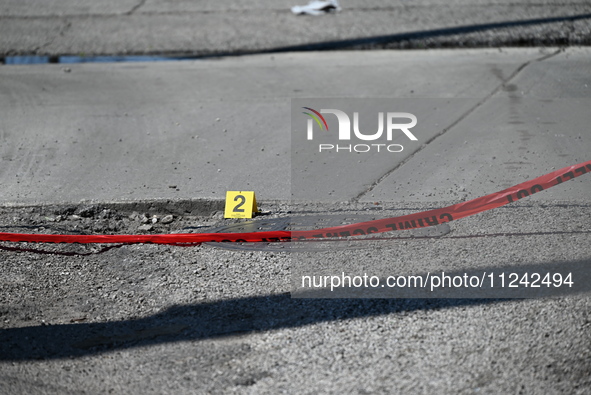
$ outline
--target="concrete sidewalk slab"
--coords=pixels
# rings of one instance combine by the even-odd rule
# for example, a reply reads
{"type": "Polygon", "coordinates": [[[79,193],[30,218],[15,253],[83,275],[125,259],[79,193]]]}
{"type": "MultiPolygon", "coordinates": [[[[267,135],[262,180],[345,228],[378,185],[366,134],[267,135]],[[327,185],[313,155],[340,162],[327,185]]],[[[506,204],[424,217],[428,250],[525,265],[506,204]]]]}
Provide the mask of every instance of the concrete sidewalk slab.
{"type": "MultiPolygon", "coordinates": [[[[290,99],[298,97],[475,98],[474,105],[502,87],[506,80],[527,63],[552,54],[550,50],[527,49],[523,50],[484,50],[409,52],[344,52],[265,55],[202,61],[158,63],[57,65],[35,66],[7,66],[0,68],[0,105],[3,110],[3,121],[0,127],[2,164],[0,178],[4,187],[0,196],[1,204],[32,204],[75,203],[81,201],[122,201],[152,199],[222,199],[226,190],[255,190],[260,200],[289,199],[290,141],[290,99]]],[[[374,173],[361,179],[351,172],[342,200],[352,199],[413,153],[410,149],[405,155],[371,169],[374,173]]],[[[432,134],[445,129],[463,115],[460,111],[432,134]]],[[[553,63],[558,67],[570,60],[564,55],[553,63]]]]}
{"type": "MultiPolygon", "coordinates": [[[[472,112],[455,127],[445,133],[380,183],[374,190],[368,192],[361,200],[445,201],[474,198],[498,191],[558,169],[589,160],[591,149],[591,133],[588,128],[591,123],[591,82],[588,77],[590,66],[590,51],[585,49],[572,49],[541,61],[535,61],[525,67],[490,98],[472,112]]],[[[574,201],[585,199],[591,191],[591,182],[586,176],[529,198],[533,200],[551,200],[574,201]]]]}

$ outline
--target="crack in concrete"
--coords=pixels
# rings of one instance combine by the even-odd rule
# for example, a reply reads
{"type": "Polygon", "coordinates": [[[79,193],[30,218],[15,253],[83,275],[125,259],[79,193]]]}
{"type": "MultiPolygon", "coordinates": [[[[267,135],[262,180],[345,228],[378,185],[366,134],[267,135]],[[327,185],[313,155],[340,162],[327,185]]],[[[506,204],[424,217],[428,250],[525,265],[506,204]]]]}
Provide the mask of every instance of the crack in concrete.
{"type": "Polygon", "coordinates": [[[60,28],[57,34],[48,40],[48,41],[34,49],[34,53],[38,53],[42,50],[48,47],[54,43],[57,39],[64,36],[67,31],[71,28],[72,24],[72,22],[67,19],[65,19],[63,24],[60,28]]]}
{"type": "Polygon", "coordinates": [[[539,58],[533,59],[526,62],[521,65],[507,78],[501,81],[501,83],[490,93],[448,126],[428,140],[419,148],[407,158],[388,171],[371,184],[367,189],[350,200],[351,203],[356,203],[364,196],[372,191],[383,181],[394,172],[403,166],[426,148],[429,144],[445,134],[482,106],[525,69],[526,67],[535,62],[540,62],[548,59],[558,54],[563,51],[563,47],[551,53],[543,56],[539,58]]]}
{"type": "Polygon", "coordinates": [[[145,4],[147,0],[140,0],[139,3],[134,6],[127,12],[123,15],[131,15],[140,8],[145,5],[145,4]]]}

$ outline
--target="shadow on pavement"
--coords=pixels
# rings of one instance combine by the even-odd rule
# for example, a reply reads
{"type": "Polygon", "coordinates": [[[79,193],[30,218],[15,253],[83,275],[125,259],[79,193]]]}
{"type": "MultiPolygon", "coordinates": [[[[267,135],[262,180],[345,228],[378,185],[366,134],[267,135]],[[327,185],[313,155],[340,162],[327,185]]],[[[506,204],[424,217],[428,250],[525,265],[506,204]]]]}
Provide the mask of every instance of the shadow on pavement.
{"type": "MultiPolygon", "coordinates": [[[[462,26],[393,34],[353,39],[339,40],[283,47],[260,52],[281,52],[304,51],[329,50],[340,50],[353,47],[391,44],[404,41],[416,40],[466,34],[504,28],[519,27],[580,20],[583,19],[591,19],[591,14],[579,14],[581,15],[566,16],[501,22],[462,26]]],[[[558,42],[554,44],[559,45],[564,43],[558,42]]],[[[520,43],[523,45],[529,45],[529,43],[520,43]]],[[[516,41],[515,45],[520,44],[516,41]]]]}
{"type": "MultiPolygon", "coordinates": [[[[291,298],[289,294],[275,294],[201,303],[190,305],[174,306],[162,312],[146,318],[99,323],[77,323],[16,328],[0,330],[0,360],[14,360],[53,359],[97,354],[109,351],[161,344],[223,337],[254,332],[262,332],[286,328],[296,328],[319,323],[411,312],[421,310],[427,311],[506,302],[513,299],[323,299],[316,298],[304,299],[291,298]]],[[[583,276],[573,276],[574,282],[586,283],[584,289],[589,290],[591,282],[591,262],[587,260],[564,262],[557,262],[511,267],[515,272],[523,271],[578,270],[583,276]]],[[[581,292],[581,287],[563,288],[555,294],[564,296],[581,292]]],[[[313,297],[314,293],[307,294],[313,297]]]]}
{"type": "Polygon", "coordinates": [[[167,343],[213,338],[311,325],[316,323],[424,310],[434,310],[499,302],[498,300],[446,299],[292,299],[288,294],[258,296],[190,305],[174,306],[161,313],[143,319],[96,323],[78,323],[5,329],[0,331],[0,360],[23,360],[52,359],[91,355],[116,350],[167,343]]]}
{"type": "MultiPolygon", "coordinates": [[[[270,53],[350,49],[355,47],[374,46],[393,44],[415,40],[430,39],[492,30],[497,29],[565,22],[571,22],[584,19],[591,19],[591,14],[579,14],[581,15],[564,16],[500,22],[435,29],[359,38],[295,45],[258,50],[241,50],[229,52],[219,52],[203,54],[180,53],[176,54],[132,55],[58,56],[39,56],[33,55],[0,57],[0,64],[37,64],[60,63],[68,64],[81,63],[88,63],[150,61],[177,61],[213,58],[229,56],[270,53]]],[[[538,37],[534,44],[521,37],[502,42],[503,46],[514,45],[518,46],[545,45],[569,45],[568,37],[550,38],[538,37]]],[[[591,44],[586,42],[576,42],[577,45],[591,44]]],[[[454,42],[450,47],[458,47],[454,42]]],[[[462,48],[470,47],[469,43],[462,48]]]]}

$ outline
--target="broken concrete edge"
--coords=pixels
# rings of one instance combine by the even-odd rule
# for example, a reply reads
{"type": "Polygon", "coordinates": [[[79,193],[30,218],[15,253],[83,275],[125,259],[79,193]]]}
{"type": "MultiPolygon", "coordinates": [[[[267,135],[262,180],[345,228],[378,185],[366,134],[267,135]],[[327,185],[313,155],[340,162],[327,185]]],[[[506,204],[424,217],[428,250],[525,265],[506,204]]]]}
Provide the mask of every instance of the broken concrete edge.
{"type": "MultiPolygon", "coordinates": [[[[82,200],[78,202],[51,202],[41,203],[19,202],[8,202],[0,203],[0,211],[26,209],[51,213],[55,215],[68,215],[79,214],[84,211],[90,211],[97,215],[103,210],[112,210],[127,215],[134,212],[165,215],[170,214],[178,216],[210,216],[225,210],[225,199],[186,199],[182,200],[168,199],[151,199],[149,200],[106,201],[82,200]]],[[[324,201],[302,200],[297,201],[277,199],[261,200],[257,199],[259,215],[283,213],[290,212],[294,209],[307,210],[312,209],[313,211],[325,209],[329,207],[340,209],[345,207],[355,209],[359,206],[366,206],[371,204],[362,204],[345,201],[324,201]]]]}
{"type": "MultiPolygon", "coordinates": [[[[49,217],[61,216],[61,221],[73,215],[84,218],[98,218],[106,211],[114,212],[127,217],[135,213],[139,215],[145,214],[149,218],[155,215],[159,217],[170,215],[176,218],[207,217],[222,219],[225,207],[225,199],[187,199],[183,200],[167,199],[151,199],[146,200],[112,201],[82,200],[78,202],[48,202],[42,203],[8,202],[0,203],[0,214],[9,214],[23,211],[49,217]]],[[[337,215],[353,211],[379,211],[395,205],[402,211],[420,211],[426,208],[436,208],[431,204],[415,204],[408,202],[404,204],[383,202],[379,203],[375,202],[327,201],[277,199],[273,200],[257,200],[258,212],[253,214],[253,219],[262,219],[266,217],[278,217],[293,215],[322,215],[333,214],[337,215]]],[[[251,220],[249,219],[226,219],[221,225],[251,220]]]]}
{"type": "MultiPolygon", "coordinates": [[[[165,199],[152,199],[150,200],[108,201],[82,200],[78,202],[47,202],[43,203],[17,202],[8,202],[0,203],[0,213],[8,213],[21,210],[44,215],[67,216],[76,215],[82,217],[94,217],[100,215],[105,210],[113,211],[126,216],[134,213],[159,216],[172,215],[176,217],[208,217],[215,216],[221,218],[225,208],[225,199],[187,199],[183,200],[165,199]]],[[[290,213],[294,208],[294,202],[287,200],[257,200],[258,212],[254,214],[253,218],[264,216],[290,213]]],[[[295,211],[302,210],[316,212],[325,210],[329,207],[336,207],[349,206],[350,202],[326,202],[322,203],[311,201],[298,201],[295,205],[299,208],[295,211]]]]}
{"type": "MultiPolygon", "coordinates": [[[[106,201],[82,200],[78,202],[52,202],[40,203],[8,202],[0,203],[0,212],[8,212],[14,210],[29,210],[33,212],[41,212],[56,215],[71,215],[92,216],[97,215],[104,210],[111,210],[126,215],[136,212],[140,214],[186,216],[210,216],[223,213],[225,208],[225,199],[186,199],[182,200],[168,199],[151,199],[150,200],[106,201]]],[[[309,200],[296,201],[277,199],[261,200],[257,199],[258,211],[255,216],[285,213],[302,210],[322,211],[331,208],[341,209],[345,208],[355,209],[359,206],[365,206],[369,204],[352,203],[347,201],[331,201],[321,202],[309,200]]]]}
{"type": "Polygon", "coordinates": [[[13,202],[0,204],[0,210],[4,211],[8,211],[12,209],[21,209],[38,210],[46,212],[51,212],[56,215],[70,215],[84,213],[85,211],[90,212],[99,213],[103,210],[113,210],[125,214],[130,214],[134,212],[156,214],[170,214],[178,216],[188,215],[197,216],[210,216],[220,211],[224,211],[224,200],[204,199],[178,200],[164,199],[162,200],[144,200],[122,201],[81,201],[76,203],[70,202],[63,202],[41,203],[37,204],[29,203],[17,203],[13,202]]]}
{"type": "MultiPolygon", "coordinates": [[[[224,199],[191,199],[183,200],[165,199],[159,200],[106,201],[97,201],[85,200],[78,202],[27,203],[9,202],[0,203],[0,213],[6,213],[15,210],[26,210],[33,212],[57,215],[79,215],[85,217],[92,217],[99,214],[104,210],[112,210],[124,215],[129,215],[135,212],[139,214],[185,216],[220,216],[224,213],[225,203],[224,199]]],[[[354,211],[378,211],[385,210],[407,212],[414,212],[444,207],[457,201],[418,202],[400,201],[393,202],[385,201],[376,202],[324,201],[300,200],[296,201],[284,200],[257,200],[259,211],[254,217],[269,215],[294,214],[324,214],[354,211]]],[[[564,208],[581,207],[589,207],[591,203],[585,200],[548,200],[513,203],[505,208],[514,209],[529,207],[560,207],[564,208]]]]}

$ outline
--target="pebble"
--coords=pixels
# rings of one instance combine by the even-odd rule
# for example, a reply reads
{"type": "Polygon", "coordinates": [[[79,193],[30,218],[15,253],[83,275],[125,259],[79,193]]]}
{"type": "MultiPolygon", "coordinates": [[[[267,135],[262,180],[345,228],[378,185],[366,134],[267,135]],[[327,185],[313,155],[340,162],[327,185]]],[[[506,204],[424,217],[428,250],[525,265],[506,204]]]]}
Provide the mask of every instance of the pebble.
{"type": "Polygon", "coordinates": [[[166,224],[172,223],[174,218],[173,217],[172,215],[167,215],[162,218],[161,223],[166,224]]]}
{"type": "Polygon", "coordinates": [[[154,227],[150,224],[143,224],[145,225],[140,225],[138,228],[139,231],[151,231],[153,228],[154,227]]]}

